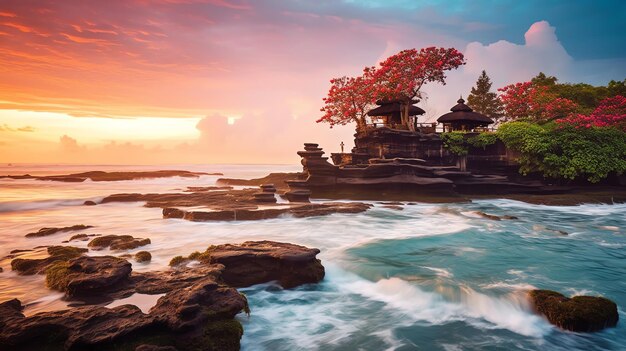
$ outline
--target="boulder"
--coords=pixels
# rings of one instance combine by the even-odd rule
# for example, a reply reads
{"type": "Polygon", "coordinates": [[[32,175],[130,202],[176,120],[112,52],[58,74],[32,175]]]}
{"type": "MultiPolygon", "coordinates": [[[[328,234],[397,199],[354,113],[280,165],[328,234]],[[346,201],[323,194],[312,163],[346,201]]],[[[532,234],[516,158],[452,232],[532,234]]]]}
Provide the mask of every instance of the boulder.
{"type": "Polygon", "coordinates": [[[230,285],[237,287],[243,287],[275,280],[285,288],[289,288],[308,283],[316,283],[323,279],[325,272],[320,260],[315,257],[320,250],[292,244],[269,241],[248,241],[238,245],[227,244],[210,247],[204,254],[207,261],[224,265],[222,276],[223,281],[230,285]]]}
{"type": "Polygon", "coordinates": [[[175,208],[164,208],[162,212],[163,216],[164,219],[171,218],[176,218],[181,219],[185,216],[185,212],[179,209],[175,208]]]}
{"type": "Polygon", "coordinates": [[[118,284],[128,280],[132,270],[129,262],[123,259],[111,256],[101,256],[97,257],[83,256],[64,262],[60,262],[46,269],[46,281],[49,287],[65,292],[69,296],[84,296],[88,295],[99,294],[108,289],[114,288],[118,284]]]}
{"type": "Polygon", "coordinates": [[[151,256],[150,252],[146,251],[140,251],[135,254],[135,260],[138,262],[147,262],[151,261],[152,256],[151,256]]]}
{"type": "Polygon", "coordinates": [[[88,206],[93,206],[97,205],[96,202],[89,200],[88,200],[84,202],[83,205],[88,206]]]}
{"type": "Polygon", "coordinates": [[[58,262],[64,262],[79,256],[88,251],[88,249],[72,247],[73,246],[51,246],[46,249],[50,257],[39,259],[16,258],[11,261],[12,270],[16,271],[21,275],[25,275],[42,274],[50,266],[58,262]]]}
{"type": "Polygon", "coordinates": [[[104,235],[106,236],[101,236],[94,239],[88,243],[88,246],[96,250],[100,250],[108,247],[112,250],[127,250],[134,249],[141,246],[147,245],[151,243],[150,239],[146,239],[136,238],[130,235],[104,235]]]}
{"type": "Polygon", "coordinates": [[[549,322],[563,329],[578,332],[593,332],[601,330],[608,327],[615,327],[619,318],[616,304],[610,300],[602,297],[584,296],[576,296],[569,298],[557,292],[548,290],[533,290],[528,293],[532,304],[537,312],[546,317],[549,322]]]}

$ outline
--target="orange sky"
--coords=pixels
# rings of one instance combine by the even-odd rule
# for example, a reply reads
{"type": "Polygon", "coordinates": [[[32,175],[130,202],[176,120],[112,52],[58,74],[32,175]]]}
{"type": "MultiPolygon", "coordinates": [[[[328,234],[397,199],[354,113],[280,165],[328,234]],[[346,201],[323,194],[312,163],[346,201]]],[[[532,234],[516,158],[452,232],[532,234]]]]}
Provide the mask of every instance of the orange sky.
{"type": "Polygon", "coordinates": [[[346,3],[334,7],[323,1],[315,8],[299,2],[224,0],[119,0],[103,1],[3,0],[0,4],[0,162],[91,163],[121,164],[174,163],[296,163],[303,142],[318,142],[328,151],[337,152],[341,141],[352,144],[353,126],[332,129],[315,123],[331,77],[358,74],[362,68],[405,48],[435,45],[457,47],[468,55],[468,66],[449,75],[448,86],[426,89],[430,99],[420,105],[427,110],[426,120],[432,120],[452,106],[460,94],[465,95],[482,69],[487,67],[496,85],[530,78],[540,70],[564,76],[573,62],[547,22],[538,22],[528,31],[525,44],[515,44],[504,41],[486,45],[460,38],[454,33],[494,31],[493,25],[458,20],[451,29],[371,16],[371,12],[346,3]],[[508,59],[519,60],[520,67],[509,73],[500,63],[508,59]],[[540,59],[548,54],[553,60],[540,59]]]}

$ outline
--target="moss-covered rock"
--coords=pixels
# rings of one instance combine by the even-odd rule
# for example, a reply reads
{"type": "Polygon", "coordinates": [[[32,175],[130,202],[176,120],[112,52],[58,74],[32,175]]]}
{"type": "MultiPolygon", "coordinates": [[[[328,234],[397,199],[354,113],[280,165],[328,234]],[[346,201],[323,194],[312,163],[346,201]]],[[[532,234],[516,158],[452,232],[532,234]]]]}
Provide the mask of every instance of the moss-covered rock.
{"type": "Polygon", "coordinates": [[[106,235],[104,236],[98,237],[89,242],[88,245],[90,247],[97,250],[106,248],[110,248],[112,250],[129,250],[134,249],[138,247],[147,245],[151,243],[150,239],[135,238],[130,235],[106,235]]]}
{"type": "Polygon", "coordinates": [[[609,327],[614,327],[617,323],[619,318],[617,310],[617,305],[612,301],[603,297],[583,296],[577,296],[569,298],[557,292],[548,290],[533,290],[529,292],[530,300],[535,310],[546,317],[549,322],[563,329],[579,332],[594,332],[609,327]]]}
{"type": "Polygon", "coordinates": [[[188,261],[188,259],[182,256],[176,256],[172,258],[169,263],[169,266],[174,267],[174,266],[178,266],[188,261]]]}
{"type": "Polygon", "coordinates": [[[40,237],[52,235],[56,233],[62,232],[82,230],[94,227],[89,225],[84,225],[76,225],[64,227],[59,228],[51,227],[42,228],[36,232],[26,234],[26,237],[40,237]]]}
{"type": "Polygon", "coordinates": [[[135,254],[135,260],[138,262],[150,262],[152,257],[150,252],[146,251],[140,251],[135,254]]]}
{"type": "Polygon", "coordinates": [[[57,262],[69,260],[80,256],[89,250],[70,246],[52,246],[47,248],[47,250],[49,257],[41,259],[35,259],[17,258],[12,260],[11,263],[12,270],[17,271],[19,274],[24,275],[40,274],[45,273],[46,268],[57,262]]]}
{"type": "Polygon", "coordinates": [[[236,319],[228,319],[209,322],[202,331],[202,334],[194,338],[190,338],[187,342],[183,342],[177,345],[179,350],[192,351],[236,351],[240,349],[240,340],[243,334],[243,327],[236,319]]]}
{"type": "Polygon", "coordinates": [[[46,276],[46,284],[49,288],[61,291],[63,291],[68,284],[69,280],[69,270],[68,272],[69,263],[66,261],[59,261],[46,268],[45,272],[46,276]]]}

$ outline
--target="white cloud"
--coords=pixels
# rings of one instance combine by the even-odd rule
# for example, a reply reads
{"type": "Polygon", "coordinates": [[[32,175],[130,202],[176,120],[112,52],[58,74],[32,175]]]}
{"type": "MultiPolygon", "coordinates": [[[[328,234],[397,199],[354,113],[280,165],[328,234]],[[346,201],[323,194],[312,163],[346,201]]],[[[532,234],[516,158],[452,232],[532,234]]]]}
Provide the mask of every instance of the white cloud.
{"type": "Polygon", "coordinates": [[[493,83],[492,90],[496,89],[512,83],[527,81],[540,72],[555,76],[564,81],[568,81],[574,68],[574,62],[557,38],[555,28],[545,21],[540,21],[531,25],[524,36],[525,40],[524,44],[517,44],[502,40],[486,45],[476,42],[468,43],[464,51],[467,64],[458,70],[449,73],[447,83],[444,87],[435,85],[424,87],[429,99],[421,105],[427,110],[426,120],[432,121],[449,110],[456,102],[460,94],[465,98],[475,83],[482,70],[486,70],[493,83]]]}

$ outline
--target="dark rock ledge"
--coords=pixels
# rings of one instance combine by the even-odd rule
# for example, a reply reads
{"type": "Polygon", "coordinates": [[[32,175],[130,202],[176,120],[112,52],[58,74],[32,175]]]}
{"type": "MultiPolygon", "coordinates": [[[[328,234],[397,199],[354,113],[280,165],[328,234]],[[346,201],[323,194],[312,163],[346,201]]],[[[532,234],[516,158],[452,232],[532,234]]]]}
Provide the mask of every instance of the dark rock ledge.
{"type": "Polygon", "coordinates": [[[242,189],[240,190],[225,190],[159,194],[155,193],[144,194],[132,193],[113,194],[104,198],[101,203],[122,202],[145,202],[145,207],[156,208],[163,208],[163,218],[177,218],[195,221],[223,221],[246,220],[258,220],[276,218],[286,214],[298,218],[328,215],[335,213],[359,213],[367,210],[373,206],[367,203],[357,202],[341,202],[307,203],[300,202],[280,203],[265,202],[261,204],[254,198],[259,189],[242,189]]]}
{"type": "Polygon", "coordinates": [[[548,290],[533,290],[529,292],[529,297],[536,312],[542,315],[551,323],[563,329],[578,332],[593,332],[601,330],[608,327],[615,327],[618,321],[619,317],[616,304],[612,301],[603,297],[585,296],[577,296],[569,298],[557,292],[548,290]]]}
{"type": "Polygon", "coordinates": [[[192,267],[180,264],[173,270],[141,273],[132,272],[130,263],[122,259],[109,256],[92,257],[82,256],[56,262],[45,270],[48,286],[64,292],[70,301],[109,301],[126,297],[135,293],[150,294],[164,294],[146,315],[136,306],[126,305],[110,308],[94,305],[83,306],[60,311],[44,312],[28,317],[23,316],[21,301],[14,299],[0,303],[0,350],[32,350],[44,348],[50,350],[238,350],[243,328],[234,316],[243,311],[249,313],[247,299],[232,286],[244,286],[276,280],[285,287],[293,287],[301,284],[318,282],[324,275],[324,268],[316,257],[320,250],[284,243],[261,241],[232,245],[211,246],[203,253],[192,254],[199,264],[192,267]]]}

